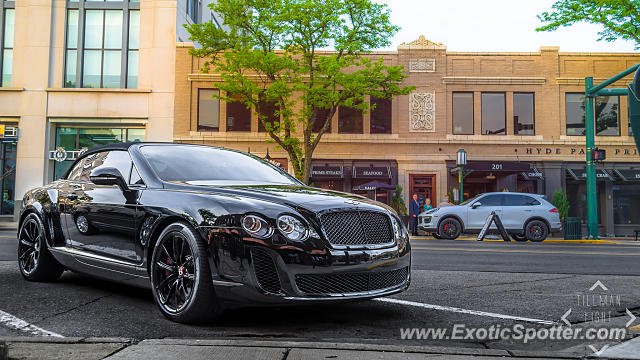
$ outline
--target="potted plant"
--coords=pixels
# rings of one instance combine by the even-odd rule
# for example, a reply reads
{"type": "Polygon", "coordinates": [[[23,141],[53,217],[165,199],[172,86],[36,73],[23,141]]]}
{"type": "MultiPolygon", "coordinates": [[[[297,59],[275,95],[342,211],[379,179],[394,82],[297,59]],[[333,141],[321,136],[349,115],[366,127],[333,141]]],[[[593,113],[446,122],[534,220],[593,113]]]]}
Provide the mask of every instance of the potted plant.
{"type": "Polygon", "coordinates": [[[565,193],[560,190],[556,190],[553,195],[551,203],[558,209],[559,214],[560,218],[563,223],[564,239],[568,240],[579,239],[581,238],[581,226],[579,218],[568,218],[568,213],[570,206],[569,202],[565,193]]]}

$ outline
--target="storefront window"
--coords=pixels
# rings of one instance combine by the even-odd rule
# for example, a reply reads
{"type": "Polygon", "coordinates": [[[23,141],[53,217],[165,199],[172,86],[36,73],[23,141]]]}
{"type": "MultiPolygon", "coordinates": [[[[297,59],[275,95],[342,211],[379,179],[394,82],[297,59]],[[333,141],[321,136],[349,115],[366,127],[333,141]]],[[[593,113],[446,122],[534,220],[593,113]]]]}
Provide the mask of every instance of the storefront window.
{"type": "MultiPolygon", "coordinates": [[[[595,98],[594,111],[595,111],[596,125],[595,134],[601,136],[615,136],[620,135],[619,118],[619,97],[615,96],[604,96],[595,98]]],[[[584,94],[578,93],[566,93],[566,127],[567,135],[581,136],[585,136],[585,113],[584,94]]]]}
{"type": "Polygon", "coordinates": [[[376,107],[371,111],[370,116],[370,133],[383,133],[390,134],[392,131],[392,101],[389,99],[378,98],[372,96],[370,102],[370,103],[376,107]]]}
{"type": "Polygon", "coordinates": [[[236,101],[228,102],[226,104],[227,123],[226,128],[228,132],[235,131],[251,131],[251,110],[246,107],[240,100],[239,102],[239,97],[231,95],[230,97],[237,100],[236,101]]]}
{"type": "Polygon", "coordinates": [[[482,93],[482,134],[487,135],[506,135],[506,122],[505,93],[482,93]]]}
{"type": "Polygon", "coordinates": [[[198,89],[197,131],[219,131],[219,99],[212,97],[215,95],[219,95],[219,90],[215,89],[198,89]]]}
{"type": "Polygon", "coordinates": [[[14,215],[15,179],[16,157],[16,150],[17,146],[16,143],[4,143],[0,145],[1,153],[0,159],[2,168],[2,174],[0,179],[0,183],[2,192],[2,200],[0,204],[0,215],[14,215]]]}
{"type": "MultiPolygon", "coordinates": [[[[56,129],[56,148],[63,148],[67,151],[79,150],[85,148],[90,149],[95,147],[112,143],[123,142],[140,142],[145,141],[145,128],[92,128],[60,127],[56,129]]],[[[54,166],[54,179],[59,179],[73,163],[73,159],[69,159],[61,162],[55,161],[54,166]]]]}
{"type": "Polygon", "coordinates": [[[359,134],[363,133],[363,113],[359,110],[344,106],[340,106],[338,110],[338,132],[341,133],[359,134]]]}
{"type": "Polygon", "coordinates": [[[513,93],[514,129],[514,134],[519,135],[534,135],[535,131],[534,120],[535,116],[534,111],[534,93],[513,93]]]}
{"type": "Polygon", "coordinates": [[[460,135],[470,135],[474,133],[474,117],[473,92],[454,92],[452,95],[453,130],[453,134],[460,135]]]}
{"type": "Polygon", "coordinates": [[[613,200],[614,224],[618,224],[622,225],[627,224],[640,224],[640,184],[626,185],[613,185],[613,200]]]}

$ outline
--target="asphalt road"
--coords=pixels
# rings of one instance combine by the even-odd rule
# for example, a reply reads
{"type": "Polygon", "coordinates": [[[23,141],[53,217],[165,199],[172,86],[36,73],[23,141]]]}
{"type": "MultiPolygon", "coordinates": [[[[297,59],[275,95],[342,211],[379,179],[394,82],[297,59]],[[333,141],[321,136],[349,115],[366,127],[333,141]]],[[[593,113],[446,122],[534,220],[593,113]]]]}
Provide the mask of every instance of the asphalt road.
{"type": "MultiPolygon", "coordinates": [[[[272,308],[246,308],[227,311],[215,323],[197,326],[177,324],[165,320],[156,308],[149,290],[128,287],[67,272],[56,283],[34,283],[24,281],[17,268],[14,232],[0,231],[0,311],[47,330],[66,336],[122,337],[138,339],[174,337],[219,338],[255,338],[342,342],[361,342],[479,347],[484,348],[561,349],[587,345],[586,341],[534,341],[528,344],[511,341],[491,341],[483,339],[402,340],[400,328],[450,328],[455,324],[463,324],[467,327],[512,326],[518,324],[534,327],[550,326],[519,318],[556,322],[571,309],[566,318],[576,326],[603,326],[603,321],[594,324],[594,319],[603,318],[610,324],[623,324],[629,319],[625,310],[640,311],[640,245],[600,244],[520,243],[428,240],[412,239],[413,255],[412,283],[409,290],[391,298],[411,302],[402,303],[373,300],[339,305],[272,308]],[[602,295],[614,302],[593,305],[592,295],[602,295]],[[589,290],[599,280],[606,289],[589,290]]],[[[0,337],[24,335],[24,331],[13,329],[0,322],[0,337]]]]}

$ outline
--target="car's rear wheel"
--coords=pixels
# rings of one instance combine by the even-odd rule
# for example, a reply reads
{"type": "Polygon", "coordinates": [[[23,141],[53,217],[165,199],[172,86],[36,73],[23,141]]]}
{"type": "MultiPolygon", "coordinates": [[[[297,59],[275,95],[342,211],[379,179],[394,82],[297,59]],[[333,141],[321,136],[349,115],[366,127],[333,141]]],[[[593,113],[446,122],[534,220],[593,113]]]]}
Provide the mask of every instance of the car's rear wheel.
{"type": "Polygon", "coordinates": [[[542,242],[547,238],[548,234],[548,230],[547,226],[543,221],[537,220],[533,220],[528,222],[525,228],[525,235],[527,239],[533,242],[542,242]]]}
{"type": "Polygon", "coordinates": [[[30,213],[23,221],[18,232],[18,262],[20,270],[24,278],[31,281],[52,281],[58,279],[65,269],[55,260],[47,247],[43,224],[39,217],[34,213],[30,213]]]}
{"type": "Polygon", "coordinates": [[[509,235],[516,241],[521,242],[526,242],[527,240],[526,236],[523,234],[517,234],[513,233],[509,235]]]}
{"type": "Polygon", "coordinates": [[[163,315],[173,321],[184,323],[206,322],[214,319],[219,313],[221,309],[215,295],[207,258],[206,246],[197,234],[185,223],[177,222],[170,225],[162,231],[154,247],[150,269],[152,288],[155,301],[163,315]]]}
{"type": "Polygon", "coordinates": [[[462,229],[460,223],[457,219],[453,218],[446,218],[440,222],[438,229],[438,234],[441,238],[446,239],[456,239],[460,234],[462,229]]]}

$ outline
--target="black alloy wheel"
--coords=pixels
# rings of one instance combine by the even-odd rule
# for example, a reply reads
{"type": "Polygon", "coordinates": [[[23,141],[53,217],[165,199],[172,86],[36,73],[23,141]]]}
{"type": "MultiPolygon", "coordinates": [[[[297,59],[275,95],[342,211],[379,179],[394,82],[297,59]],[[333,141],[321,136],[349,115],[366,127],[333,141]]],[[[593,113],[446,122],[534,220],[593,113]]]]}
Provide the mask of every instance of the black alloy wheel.
{"type": "Polygon", "coordinates": [[[440,222],[438,229],[438,234],[441,238],[446,239],[452,240],[457,238],[460,234],[462,229],[460,223],[457,219],[453,218],[446,218],[440,222]]]}
{"type": "Polygon", "coordinates": [[[192,229],[185,223],[178,222],[168,226],[160,235],[155,245],[150,269],[153,295],[159,308],[164,316],[174,321],[183,323],[206,322],[212,320],[219,312],[219,307],[216,300],[207,259],[206,245],[192,229]]]}
{"type": "Polygon", "coordinates": [[[548,233],[548,229],[545,223],[539,220],[535,220],[528,222],[525,228],[525,235],[527,239],[533,242],[540,242],[544,241],[547,237],[548,233]]]}
{"type": "Polygon", "coordinates": [[[64,270],[56,261],[48,250],[44,231],[44,227],[40,219],[35,213],[31,213],[25,218],[20,227],[18,234],[18,262],[20,270],[24,278],[31,281],[51,281],[59,278],[64,270]]]}

